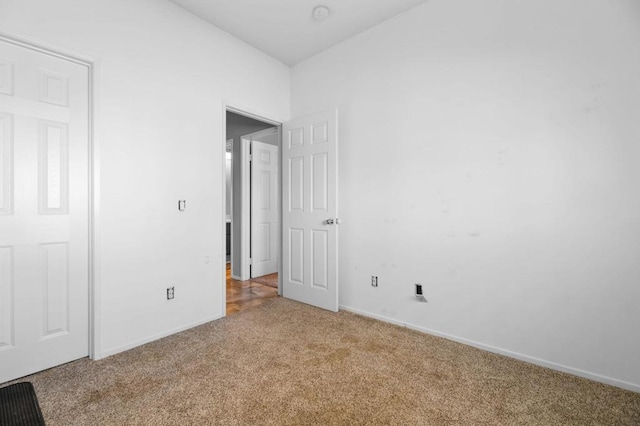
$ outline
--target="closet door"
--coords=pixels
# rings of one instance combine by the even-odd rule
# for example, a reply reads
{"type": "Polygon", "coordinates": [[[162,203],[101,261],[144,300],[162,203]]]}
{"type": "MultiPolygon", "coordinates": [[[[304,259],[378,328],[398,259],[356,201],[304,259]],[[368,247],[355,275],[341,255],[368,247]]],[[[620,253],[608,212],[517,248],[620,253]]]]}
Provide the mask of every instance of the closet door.
{"type": "Polygon", "coordinates": [[[89,217],[89,113],[89,74],[86,66],[0,40],[0,383],[80,358],[88,355],[89,217]]]}

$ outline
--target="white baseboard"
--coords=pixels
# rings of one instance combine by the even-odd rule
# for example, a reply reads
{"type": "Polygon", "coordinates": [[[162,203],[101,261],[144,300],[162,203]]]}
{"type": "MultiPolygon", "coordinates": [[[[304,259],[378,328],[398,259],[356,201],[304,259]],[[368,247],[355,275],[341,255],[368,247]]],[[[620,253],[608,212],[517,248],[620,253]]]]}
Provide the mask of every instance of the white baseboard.
{"type": "Polygon", "coordinates": [[[340,305],[340,310],[351,312],[360,315],[407,328],[461,343],[490,352],[502,355],[540,366],[570,374],[638,393],[640,393],[640,384],[636,384],[604,376],[537,358],[473,341],[412,324],[404,322],[380,315],[370,313],[366,311],[343,305],[340,305]]]}
{"type": "Polygon", "coordinates": [[[97,360],[102,359],[115,354],[129,350],[142,345],[177,333],[224,317],[224,315],[217,315],[182,326],[144,338],[128,344],[106,350],[97,355],[92,359],[97,360]]]}

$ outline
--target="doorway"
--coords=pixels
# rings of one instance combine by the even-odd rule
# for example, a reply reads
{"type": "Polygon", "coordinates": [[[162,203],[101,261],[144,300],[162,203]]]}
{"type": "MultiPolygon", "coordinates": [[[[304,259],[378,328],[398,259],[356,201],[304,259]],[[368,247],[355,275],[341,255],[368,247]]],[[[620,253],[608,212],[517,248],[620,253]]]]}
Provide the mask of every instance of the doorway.
{"type": "Polygon", "coordinates": [[[225,218],[226,252],[225,277],[226,281],[225,309],[227,316],[259,305],[279,295],[279,271],[281,247],[280,238],[280,142],[280,123],[226,107],[225,115],[226,128],[225,141],[225,218]]]}

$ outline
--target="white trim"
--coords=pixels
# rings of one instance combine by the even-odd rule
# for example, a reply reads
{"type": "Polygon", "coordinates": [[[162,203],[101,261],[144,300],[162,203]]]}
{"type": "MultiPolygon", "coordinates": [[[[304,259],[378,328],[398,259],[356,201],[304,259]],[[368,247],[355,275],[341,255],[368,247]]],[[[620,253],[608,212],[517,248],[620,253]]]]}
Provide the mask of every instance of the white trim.
{"type": "Polygon", "coordinates": [[[241,107],[235,107],[223,101],[225,108],[225,119],[226,117],[226,112],[230,112],[249,118],[263,122],[274,126],[278,126],[282,125],[284,121],[272,118],[268,118],[264,115],[256,111],[249,108],[241,107]]]}
{"type": "Polygon", "coordinates": [[[100,270],[101,260],[101,241],[99,221],[100,215],[100,176],[99,145],[97,141],[97,101],[99,97],[98,82],[100,77],[98,61],[88,55],[80,54],[36,40],[11,29],[11,34],[0,30],[0,40],[31,50],[87,67],[88,85],[88,173],[89,207],[88,228],[88,277],[89,295],[88,354],[91,359],[99,359],[101,350],[101,300],[100,296],[101,276],[100,270]]]}
{"type": "Polygon", "coordinates": [[[206,318],[206,319],[190,323],[189,324],[174,328],[168,331],[161,332],[149,337],[144,338],[128,344],[109,349],[103,351],[100,357],[94,359],[97,360],[102,359],[137,347],[163,338],[216,320],[222,318],[225,314],[221,314],[206,318]]]}
{"type": "Polygon", "coordinates": [[[283,126],[282,124],[277,127],[278,135],[278,180],[277,184],[279,189],[278,197],[280,202],[279,213],[280,237],[278,259],[278,295],[284,298],[283,287],[283,283],[282,279],[283,275],[283,241],[284,235],[282,226],[283,220],[283,210],[284,206],[282,201],[283,199],[283,172],[282,156],[283,148],[283,126]]]}
{"type": "Polygon", "coordinates": [[[89,356],[92,360],[101,358],[102,343],[102,240],[101,191],[101,134],[100,130],[101,122],[100,106],[102,70],[99,61],[94,61],[92,68],[92,79],[91,83],[92,91],[92,167],[92,206],[93,222],[92,220],[93,254],[92,283],[90,300],[91,306],[90,316],[92,320],[92,334],[89,356]]]}
{"type": "Polygon", "coordinates": [[[240,212],[241,218],[240,243],[240,253],[241,267],[239,279],[243,281],[251,278],[250,271],[250,239],[251,235],[250,230],[250,183],[251,185],[250,174],[251,167],[250,158],[251,140],[242,136],[240,139],[240,173],[241,177],[240,184],[240,201],[241,207],[240,212]]]}
{"type": "Polygon", "coordinates": [[[344,305],[340,305],[338,309],[404,327],[431,335],[444,338],[483,350],[502,355],[532,364],[584,378],[635,392],[640,393],[640,384],[636,384],[616,379],[549,361],[504,349],[488,345],[471,340],[440,332],[427,328],[404,322],[344,305]]]}
{"type": "MultiPolygon", "coordinates": [[[[233,237],[234,227],[233,212],[234,214],[233,203],[234,199],[233,194],[234,190],[233,181],[233,175],[234,171],[233,162],[233,139],[227,139],[226,142],[227,146],[230,142],[231,148],[231,153],[230,172],[229,176],[231,188],[229,196],[230,203],[229,210],[229,218],[226,217],[226,204],[225,207],[225,260],[226,258],[226,221],[229,220],[231,237],[229,242],[230,244],[230,251],[229,260],[225,263],[229,263],[231,271],[233,270],[234,261],[238,261],[234,257],[234,246],[233,237]]],[[[226,181],[227,177],[225,172],[225,192],[227,188],[226,181]]],[[[225,170],[226,172],[226,150],[225,152],[225,170]]],[[[225,194],[225,204],[226,202],[226,192],[225,194]]]]}
{"type": "Polygon", "coordinates": [[[3,29],[0,33],[0,39],[13,44],[23,47],[61,59],[78,64],[90,67],[96,63],[96,59],[89,55],[69,50],[69,49],[36,39],[31,35],[27,35],[12,29],[10,30],[3,29]]]}
{"type": "Polygon", "coordinates": [[[221,207],[222,230],[221,235],[224,236],[220,239],[221,249],[221,255],[219,260],[222,267],[221,271],[222,281],[221,279],[222,296],[220,302],[220,307],[221,317],[226,316],[226,192],[226,143],[227,139],[226,134],[226,113],[227,109],[223,100],[222,109],[222,140],[221,149],[222,147],[221,162],[222,166],[221,171],[222,178],[221,207]]]}

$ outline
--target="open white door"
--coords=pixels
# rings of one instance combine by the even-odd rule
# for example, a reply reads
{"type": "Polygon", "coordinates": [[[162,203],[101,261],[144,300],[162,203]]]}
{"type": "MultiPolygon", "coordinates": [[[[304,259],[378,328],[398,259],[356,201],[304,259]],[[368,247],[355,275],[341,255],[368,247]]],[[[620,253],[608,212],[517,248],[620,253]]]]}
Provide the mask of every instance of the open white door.
{"type": "Polygon", "coordinates": [[[87,67],[0,40],[0,383],[71,361],[88,355],[89,205],[89,132],[88,123],[89,77],[87,67]]]}
{"type": "Polygon", "coordinates": [[[338,243],[337,144],[338,140],[337,111],[333,110],[298,119],[284,124],[282,145],[283,157],[283,196],[283,269],[282,274],[283,296],[292,299],[332,311],[338,311],[338,243]]]}
{"type": "Polygon", "coordinates": [[[279,235],[280,231],[278,198],[277,194],[278,186],[278,147],[270,144],[252,140],[251,145],[251,240],[251,278],[278,272],[279,235]]]}

